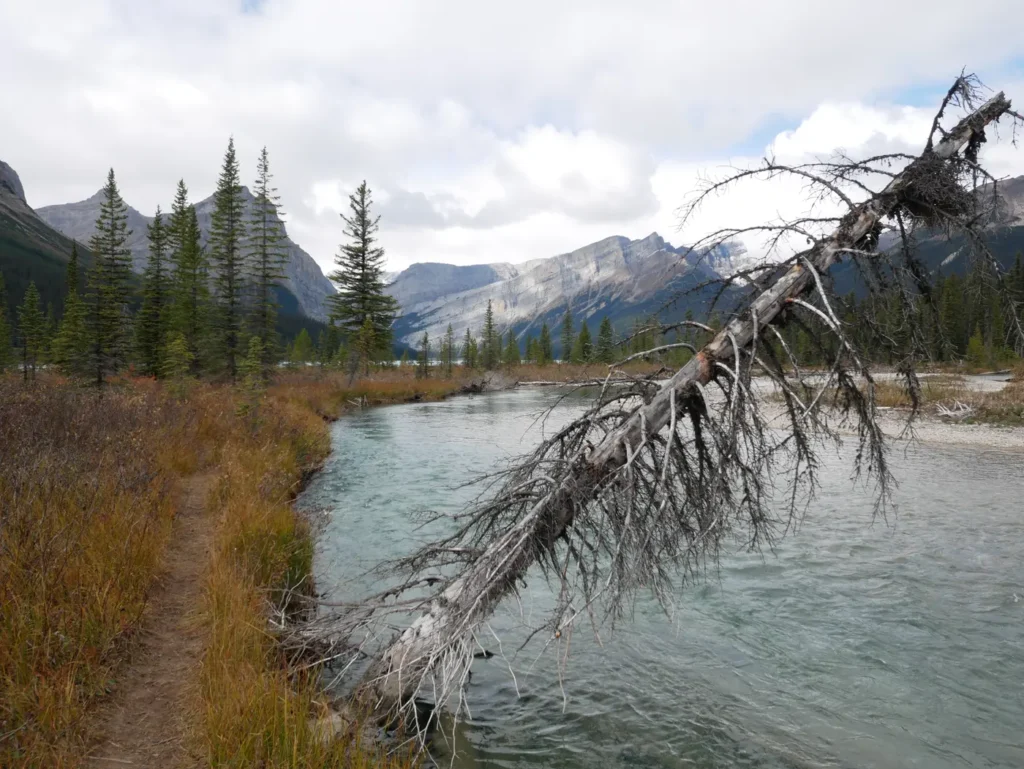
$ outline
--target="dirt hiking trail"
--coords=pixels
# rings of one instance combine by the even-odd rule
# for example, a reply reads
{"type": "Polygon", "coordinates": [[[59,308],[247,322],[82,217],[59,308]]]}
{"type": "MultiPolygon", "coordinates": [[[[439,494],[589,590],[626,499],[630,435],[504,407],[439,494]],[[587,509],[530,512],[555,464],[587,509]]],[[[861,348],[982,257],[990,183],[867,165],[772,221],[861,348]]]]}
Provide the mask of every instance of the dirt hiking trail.
{"type": "Polygon", "coordinates": [[[103,704],[97,714],[99,739],[90,751],[87,766],[102,769],[130,766],[151,769],[191,769],[201,764],[186,749],[184,713],[187,682],[194,680],[191,670],[198,664],[202,651],[202,637],[192,618],[201,600],[203,575],[209,560],[213,523],[206,510],[206,501],[215,476],[210,473],[200,473],[184,479],[177,488],[178,507],[165,553],[162,572],[155,580],[138,644],[126,669],[119,675],[116,688],[109,701],[103,704]]]}

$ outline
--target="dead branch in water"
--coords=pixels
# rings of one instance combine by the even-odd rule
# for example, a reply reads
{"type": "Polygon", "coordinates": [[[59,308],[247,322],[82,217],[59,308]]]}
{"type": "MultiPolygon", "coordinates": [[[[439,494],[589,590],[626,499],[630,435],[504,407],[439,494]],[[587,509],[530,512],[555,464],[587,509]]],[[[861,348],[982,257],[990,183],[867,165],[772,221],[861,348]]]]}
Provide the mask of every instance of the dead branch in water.
{"type": "MultiPolygon", "coordinates": [[[[409,708],[418,692],[430,693],[436,702],[460,701],[484,621],[536,566],[557,589],[557,609],[538,630],[560,638],[582,617],[597,623],[621,615],[639,590],[650,590],[668,605],[680,579],[697,576],[717,556],[725,534],[742,532],[749,547],[769,546],[815,491],[819,441],[835,438],[837,426],[853,425],[858,440],[853,469],[875,483],[879,510],[887,504],[892,483],[883,435],[878,425],[872,377],[838,313],[828,279],[829,269],[843,258],[853,260],[871,280],[894,289],[911,308],[908,273],[921,291],[928,287],[914,259],[913,232],[923,226],[965,234],[972,243],[983,244],[984,212],[976,192],[979,180],[989,181],[977,157],[988,126],[1002,117],[1018,118],[1001,92],[979,106],[977,82],[961,76],[941,106],[922,154],[784,166],[770,161],[706,186],[687,207],[687,216],[708,197],[748,178],[794,175],[805,180],[818,196],[846,209],[840,216],[809,217],[765,228],[774,248],[795,235],[810,245],[777,265],[742,275],[749,298],[718,333],[664,384],[638,378],[629,386],[609,387],[610,373],[592,407],[504,473],[497,493],[457,517],[452,533],[392,565],[409,575],[406,581],[324,619],[327,627],[361,655],[410,615],[419,615],[393,637],[364,674],[358,695],[382,711],[409,708]],[[787,322],[813,328],[831,337],[834,359],[826,374],[808,378],[778,329],[787,322]],[[784,426],[770,428],[750,373],[754,367],[766,373],[785,401],[784,426]],[[940,125],[946,109],[959,106],[973,111],[947,130],[940,125]],[[822,415],[826,404],[841,414],[841,424],[827,424],[822,415]],[[895,233],[888,251],[879,248],[885,232],[895,233]],[[780,511],[774,495],[784,487],[787,501],[780,511]],[[425,593],[423,578],[438,580],[425,593]]],[[[694,246],[705,250],[742,232],[733,228],[715,233],[694,246]]],[[[916,389],[912,355],[902,366],[909,388],[916,389]]]]}

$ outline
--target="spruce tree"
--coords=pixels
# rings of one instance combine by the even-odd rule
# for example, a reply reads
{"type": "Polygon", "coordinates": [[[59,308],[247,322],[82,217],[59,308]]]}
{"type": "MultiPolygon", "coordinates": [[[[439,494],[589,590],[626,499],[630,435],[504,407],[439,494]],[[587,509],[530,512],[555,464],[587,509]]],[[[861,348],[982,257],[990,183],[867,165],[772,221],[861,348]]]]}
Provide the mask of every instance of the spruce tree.
{"type": "MultiPolygon", "coordinates": [[[[292,357],[294,362],[304,364],[310,361],[313,355],[313,344],[311,336],[305,328],[302,328],[294,341],[292,357]]],[[[262,356],[263,353],[261,339],[260,350],[262,356]]],[[[250,352],[253,349],[250,344],[250,352]]]]}
{"type": "Polygon", "coordinates": [[[272,181],[267,150],[265,146],[261,152],[257,165],[257,176],[253,191],[254,196],[249,223],[248,258],[249,277],[253,290],[253,303],[251,319],[252,333],[260,338],[263,344],[264,368],[267,372],[276,358],[278,342],[275,326],[278,306],[275,288],[283,283],[288,255],[284,241],[286,236],[280,217],[279,197],[272,181]]]}
{"type": "Polygon", "coordinates": [[[549,364],[554,360],[553,350],[553,346],[549,328],[545,321],[542,325],[538,345],[538,363],[542,366],[549,364]]]}
{"type": "Polygon", "coordinates": [[[77,243],[73,241],[71,253],[66,271],[66,292],[64,302],[64,312],[52,345],[52,360],[65,374],[73,375],[85,372],[85,362],[88,358],[87,309],[79,293],[79,259],[77,243]]]}
{"type": "Polygon", "coordinates": [[[475,367],[475,344],[470,329],[467,327],[461,352],[462,364],[465,368],[471,369],[475,367]]]}
{"type": "Polygon", "coordinates": [[[430,353],[430,343],[428,334],[425,331],[419,343],[417,360],[418,362],[416,373],[417,378],[428,378],[430,371],[429,365],[430,353]]]}
{"type": "Polygon", "coordinates": [[[610,364],[614,362],[614,331],[610,320],[606,315],[600,324],[596,352],[596,358],[599,362],[610,364]]]}
{"type": "Polygon", "coordinates": [[[592,362],[593,352],[593,348],[592,341],[587,322],[584,321],[574,344],[571,359],[573,363],[586,364],[592,362]]]}
{"type": "Polygon", "coordinates": [[[127,207],[120,195],[112,168],[102,192],[103,198],[90,245],[94,260],[89,272],[89,310],[88,314],[89,352],[89,368],[93,372],[97,386],[102,386],[107,376],[120,370],[125,362],[128,343],[127,307],[131,272],[131,253],[126,243],[131,232],[127,225],[127,207]]]}
{"type": "Polygon", "coordinates": [[[373,341],[373,349],[366,351],[366,371],[371,361],[391,357],[392,324],[398,311],[398,303],[385,292],[384,273],[384,249],[376,245],[380,219],[371,215],[372,194],[364,180],[354,193],[349,196],[350,215],[340,214],[345,225],[344,232],[350,239],[348,243],[341,246],[335,261],[337,269],[328,276],[338,287],[338,293],[330,298],[332,319],[337,321],[343,333],[351,337],[359,336],[373,341]],[[369,320],[371,334],[366,332],[362,327],[369,320]]]}
{"type": "Polygon", "coordinates": [[[453,328],[450,323],[447,328],[443,342],[442,351],[442,360],[444,368],[444,375],[450,379],[453,375],[453,370],[454,360],[456,356],[455,349],[455,340],[453,328]]]}
{"type": "Polygon", "coordinates": [[[504,351],[503,358],[503,363],[508,367],[514,367],[520,365],[522,361],[521,356],[521,351],[515,335],[510,328],[507,333],[507,340],[504,351]]]}
{"type": "Polygon", "coordinates": [[[574,345],[573,320],[571,312],[571,308],[567,308],[566,312],[563,318],[561,333],[561,361],[564,363],[570,361],[574,345]]]}
{"type": "Polygon", "coordinates": [[[3,274],[0,272],[0,375],[13,361],[12,339],[11,326],[9,319],[9,312],[7,294],[3,274]]]}
{"type": "Polygon", "coordinates": [[[489,299],[485,314],[484,325],[482,330],[480,343],[481,347],[480,351],[481,355],[480,364],[486,370],[491,370],[497,367],[501,359],[501,339],[496,329],[494,320],[492,303],[489,299]]]}
{"type": "Polygon", "coordinates": [[[243,314],[244,246],[246,241],[245,204],[233,139],[230,138],[214,197],[209,241],[211,262],[215,269],[216,303],[215,324],[218,352],[222,365],[233,381],[236,376],[240,349],[243,314]]]}
{"type": "Polygon", "coordinates": [[[37,366],[40,362],[45,336],[45,317],[40,306],[40,295],[33,280],[29,285],[24,295],[22,305],[18,308],[19,332],[24,380],[35,379],[37,366]]]}
{"type": "Polygon", "coordinates": [[[143,278],[143,298],[136,325],[138,355],[144,374],[157,377],[162,376],[163,366],[162,358],[166,348],[170,314],[170,277],[168,273],[168,229],[164,224],[162,212],[158,206],[153,222],[149,226],[147,232],[149,243],[149,260],[143,278]]]}
{"type": "Polygon", "coordinates": [[[195,210],[186,200],[179,218],[172,212],[171,242],[175,245],[171,255],[173,266],[171,285],[172,306],[169,325],[171,330],[182,335],[191,355],[191,370],[194,375],[202,368],[204,348],[211,333],[210,324],[212,312],[209,290],[209,267],[206,253],[200,242],[201,235],[195,210]]]}

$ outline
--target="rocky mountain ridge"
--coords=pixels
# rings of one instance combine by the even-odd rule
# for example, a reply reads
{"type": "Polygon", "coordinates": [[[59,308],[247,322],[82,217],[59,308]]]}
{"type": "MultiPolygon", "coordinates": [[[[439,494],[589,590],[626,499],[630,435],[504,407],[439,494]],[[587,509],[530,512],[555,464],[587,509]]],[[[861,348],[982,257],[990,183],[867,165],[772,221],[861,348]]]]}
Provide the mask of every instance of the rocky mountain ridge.
{"type": "MultiPolygon", "coordinates": [[[[311,318],[322,321],[327,317],[326,298],[335,291],[333,285],[324,275],[319,266],[308,253],[290,239],[286,235],[284,243],[288,256],[284,271],[285,277],[284,285],[296,298],[301,312],[311,318]]],[[[73,203],[42,207],[36,211],[42,219],[59,232],[86,244],[92,235],[102,199],[102,190],[85,200],[73,203]]],[[[133,267],[137,272],[142,272],[148,262],[148,243],[145,230],[154,219],[128,206],[128,225],[131,232],[128,245],[132,253],[133,267]]],[[[213,206],[213,195],[194,204],[204,245],[208,242],[213,206]]],[[[254,199],[248,188],[242,187],[247,212],[254,199]]]]}

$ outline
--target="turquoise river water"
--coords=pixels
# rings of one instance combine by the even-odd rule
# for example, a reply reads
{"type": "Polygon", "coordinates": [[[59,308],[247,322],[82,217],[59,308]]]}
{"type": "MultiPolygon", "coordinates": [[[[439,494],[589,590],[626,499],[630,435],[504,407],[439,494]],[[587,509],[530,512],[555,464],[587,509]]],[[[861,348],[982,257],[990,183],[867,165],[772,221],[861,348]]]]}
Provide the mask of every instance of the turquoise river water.
{"type": "MultiPolygon", "coordinates": [[[[682,588],[671,618],[652,601],[640,601],[632,618],[597,641],[583,625],[576,631],[561,687],[555,648],[537,641],[514,659],[515,682],[500,657],[476,661],[466,697],[471,711],[456,727],[457,767],[876,767],[881,768],[1024,767],[1024,454],[922,445],[895,452],[897,517],[872,522],[870,495],[850,481],[850,464],[837,457],[826,462],[821,493],[797,528],[772,553],[756,554],[733,548],[706,582],[682,588]]],[[[355,598],[373,586],[362,574],[379,561],[411,550],[418,540],[415,512],[425,509],[458,511],[475,492],[454,487],[531,448],[541,428],[533,419],[559,397],[554,391],[537,389],[367,410],[344,417],[333,426],[333,455],[302,497],[301,505],[327,513],[317,559],[318,584],[336,598],[355,598]]],[[[491,622],[509,657],[526,633],[518,606],[507,606],[491,622]]],[[[540,578],[531,580],[522,600],[527,617],[550,606],[549,590],[540,578]]],[[[558,406],[547,427],[560,425],[579,408],[579,401],[558,406]]]]}

